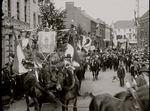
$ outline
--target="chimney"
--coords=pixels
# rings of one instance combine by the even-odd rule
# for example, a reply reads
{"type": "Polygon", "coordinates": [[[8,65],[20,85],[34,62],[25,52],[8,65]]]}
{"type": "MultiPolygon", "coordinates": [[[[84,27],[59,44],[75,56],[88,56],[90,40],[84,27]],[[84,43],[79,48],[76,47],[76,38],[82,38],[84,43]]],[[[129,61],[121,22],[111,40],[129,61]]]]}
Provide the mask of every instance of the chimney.
{"type": "Polygon", "coordinates": [[[74,7],[74,2],[65,2],[66,10],[67,8],[68,7],[74,7]]]}
{"type": "Polygon", "coordinates": [[[78,9],[81,13],[81,7],[78,7],[78,9]]]}

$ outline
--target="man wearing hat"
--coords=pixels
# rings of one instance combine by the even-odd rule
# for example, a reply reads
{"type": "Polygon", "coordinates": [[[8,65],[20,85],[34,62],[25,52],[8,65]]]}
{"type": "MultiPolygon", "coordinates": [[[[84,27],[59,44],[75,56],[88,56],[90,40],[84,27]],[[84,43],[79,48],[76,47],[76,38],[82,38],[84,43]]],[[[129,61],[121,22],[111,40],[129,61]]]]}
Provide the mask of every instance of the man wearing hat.
{"type": "Polygon", "coordinates": [[[145,81],[144,75],[149,76],[149,72],[145,65],[146,64],[142,64],[142,66],[139,71],[139,75],[136,76],[136,80],[137,84],[138,87],[142,86],[146,84],[146,79],[145,81]]]}
{"type": "Polygon", "coordinates": [[[120,81],[120,86],[123,87],[124,85],[125,72],[125,69],[122,64],[120,64],[117,71],[117,75],[120,81]]]}
{"type": "Polygon", "coordinates": [[[70,71],[71,71],[75,78],[76,83],[78,86],[78,95],[80,95],[79,89],[80,91],[80,86],[79,81],[75,73],[75,68],[73,66],[71,54],[67,54],[67,56],[65,58],[65,67],[70,71]]]}

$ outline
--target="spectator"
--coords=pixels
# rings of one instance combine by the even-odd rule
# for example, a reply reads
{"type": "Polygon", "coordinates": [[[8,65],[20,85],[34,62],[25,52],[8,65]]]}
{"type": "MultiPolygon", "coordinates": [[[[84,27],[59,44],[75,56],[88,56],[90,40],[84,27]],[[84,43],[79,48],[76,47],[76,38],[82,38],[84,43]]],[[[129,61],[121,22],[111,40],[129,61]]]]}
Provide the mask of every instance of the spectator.
{"type": "Polygon", "coordinates": [[[131,63],[130,70],[131,75],[134,79],[135,78],[134,71],[134,67],[133,63],[131,63]]]}
{"type": "Polygon", "coordinates": [[[124,82],[125,74],[125,70],[122,64],[120,64],[120,66],[118,68],[117,75],[120,81],[120,86],[123,87],[124,87],[124,82]]]}
{"type": "Polygon", "coordinates": [[[134,68],[134,76],[138,74],[138,63],[136,59],[135,58],[133,62],[134,68]]]}
{"type": "MultiPolygon", "coordinates": [[[[11,97],[10,83],[11,82],[10,79],[11,81],[9,72],[8,67],[6,67],[2,69],[2,96],[6,96],[6,95],[10,97],[11,97]]],[[[6,64],[5,66],[7,66],[6,64]]]]}

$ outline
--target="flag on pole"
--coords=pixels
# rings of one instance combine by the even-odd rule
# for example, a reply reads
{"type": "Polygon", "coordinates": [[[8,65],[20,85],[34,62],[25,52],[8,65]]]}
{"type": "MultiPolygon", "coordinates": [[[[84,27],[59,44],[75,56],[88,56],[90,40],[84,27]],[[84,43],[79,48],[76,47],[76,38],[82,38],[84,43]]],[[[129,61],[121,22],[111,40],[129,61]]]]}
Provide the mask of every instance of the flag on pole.
{"type": "Polygon", "coordinates": [[[138,26],[139,25],[137,17],[137,11],[134,10],[134,14],[135,22],[135,26],[138,26]]]}
{"type": "Polygon", "coordinates": [[[16,36],[16,43],[15,50],[15,54],[13,66],[12,68],[14,72],[15,73],[19,75],[21,75],[26,73],[29,71],[23,66],[22,61],[24,58],[25,60],[25,57],[20,45],[18,40],[16,36]]]}

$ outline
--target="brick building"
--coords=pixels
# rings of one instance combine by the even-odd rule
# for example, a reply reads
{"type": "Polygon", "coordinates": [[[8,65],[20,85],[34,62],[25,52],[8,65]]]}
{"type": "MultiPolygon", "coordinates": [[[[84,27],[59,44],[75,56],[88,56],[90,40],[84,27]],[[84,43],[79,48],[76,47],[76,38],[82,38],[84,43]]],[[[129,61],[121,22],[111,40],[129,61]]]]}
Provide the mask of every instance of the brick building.
{"type": "Polygon", "coordinates": [[[23,30],[33,28],[37,26],[39,21],[39,8],[38,3],[39,5],[39,0],[3,0],[2,3],[2,13],[5,15],[2,18],[1,22],[2,24],[1,29],[2,27],[2,67],[5,66],[3,65],[9,61],[8,55],[9,56],[10,53],[14,53],[15,42],[15,38],[13,34],[12,35],[12,30],[14,30],[16,34],[16,36],[19,36],[22,29],[23,30]]]}
{"type": "Polygon", "coordinates": [[[149,9],[147,12],[143,14],[140,18],[140,23],[139,21],[140,27],[140,33],[139,44],[142,48],[143,47],[146,45],[149,47],[149,9]]]}
{"type": "Polygon", "coordinates": [[[95,19],[90,16],[89,15],[85,13],[85,10],[81,10],[81,7],[76,7],[74,6],[74,2],[66,2],[66,4],[67,16],[65,24],[67,28],[71,25],[69,24],[75,24],[73,25],[78,26],[80,24],[83,28],[83,30],[87,33],[91,32],[89,33],[92,35],[90,35],[93,41],[93,43],[92,44],[96,46],[98,48],[102,48],[104,47],[104,43],[103,40],[105,37],[105,24],[102,20],[98,19],[95,19]],[[99,24],[99,27],[96,26],[99,24]]]}

